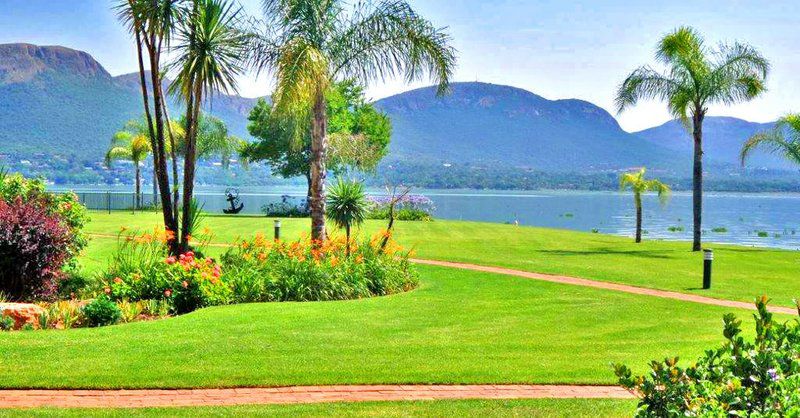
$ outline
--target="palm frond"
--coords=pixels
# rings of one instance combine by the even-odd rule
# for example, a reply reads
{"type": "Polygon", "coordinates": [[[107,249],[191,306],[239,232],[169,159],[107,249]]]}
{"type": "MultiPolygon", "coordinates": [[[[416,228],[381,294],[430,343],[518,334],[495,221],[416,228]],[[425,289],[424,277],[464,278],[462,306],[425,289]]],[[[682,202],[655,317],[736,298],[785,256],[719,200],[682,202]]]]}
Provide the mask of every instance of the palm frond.
{"type": "Polygon", "coordinates": [[[676,80],[658,72],[649,67],[645,66],[639,68],[632,72],[618,88],[615,100],[615,104],[618,112],[621,113],[629,107],[635,105],[639,100],[657,99],[668,101],[674,95],[684,90],[682,84],[676,80]]]}
{"type": "Polygon", "coordinates": [[[787,139],[785,134],[787,130],[790,132],[798,132],[791,128],[789,128],[799,115],[789,115],[780,119],[775,128],[769,131],[756,134],[747,140],[743,145],[740,154],[741,164],[744,166],[748,157],[757,149],[773,154],[781,155],[797,164],[800,164],[800,142],[794,137],[787,139]]]}

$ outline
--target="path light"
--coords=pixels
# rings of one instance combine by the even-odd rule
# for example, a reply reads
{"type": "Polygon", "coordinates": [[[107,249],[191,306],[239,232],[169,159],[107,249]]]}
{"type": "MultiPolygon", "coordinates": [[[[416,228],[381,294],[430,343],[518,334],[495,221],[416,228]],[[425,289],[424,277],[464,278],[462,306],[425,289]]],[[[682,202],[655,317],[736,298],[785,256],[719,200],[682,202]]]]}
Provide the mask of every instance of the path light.
{"type": "Polygon", "coordinates": [[[281,220],[277,219],[274,222],[274,238],[276,241],[280,240],[281,220]]]}
{"type": "Polygon", "coordinates": [[[714,256],[713,254],[713,250],[709,249],[704,250],[704,258],[703,281],[703,289],[711,289],[711,283],[712,265],[714,256]]]}

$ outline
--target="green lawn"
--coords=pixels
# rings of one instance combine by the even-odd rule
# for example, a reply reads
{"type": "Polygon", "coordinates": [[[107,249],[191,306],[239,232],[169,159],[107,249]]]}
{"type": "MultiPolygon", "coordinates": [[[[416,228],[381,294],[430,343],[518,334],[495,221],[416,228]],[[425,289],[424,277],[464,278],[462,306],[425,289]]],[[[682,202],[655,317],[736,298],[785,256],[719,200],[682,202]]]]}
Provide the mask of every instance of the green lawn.
{"type": "MultiPolygon", "coordinates": [[[[636,245],[628,238],[579,232],[496,224],[437,220],[433,222],[398,222],[396,236],[402,244],[415,249],[418,257],[498,266],[545,273],[553,273],[705,295],[719,298],[749,301],[763,294],[770,296],[776,305],[794,306],[792,299],[800,297],[800,252],[715,245],[714,283],[711,291],[700,290],[702,279],[702,254],[690,252],[690,243],[651,241],[636,245]]],[[[208,216],[204,224],[215,233],[215,242],[228,243],[241,236],[250,236],[259,231],[272,236],[273,220],[262,217],[234,217],[208,216]]],[[[115,213],[111,215],[95,212],[87,229],[91,233],[117,234],[122,226],[149,230],[159,224],[159,213],[115,213]]],[[[87,252],[85,264],[90,271],[100,268],[113,250],[113,239],[96,239],[87,252]]],[[[295,238],[309,229],[307,219],[283,220],[284,238],[295,238]]],[[[371,234],[386,226],[384,222],[369,221],[363,232],[371,234]]],[[[219,253],[221,249],[212,249],[211,253],[219,253]]]]}
{"type": "MultiPolygon", "coordinates": [[[[675,354],[694,359],[703,349],[721,343],[721,317],[728,309],[657,298],[437,267],[420,267],[421,288],[405,294],[364,300],[321,303],[275,303],[214,307],[171,319],[92,329],[0,333],[0,388],[147,388],[214,387],[331,384],[427,383],[616,383],[609,364],[622,361],[642,371],[648,360],[675,354]]],[[[738,311],[749,325],[749,312],[738,311]]]]}
{"type": "Polygon", "coordinates": [[[42,409],[7,411],[0,410],[0,416],[17,417],[140,417],[189,416],[197,418],[226,416],[303,417],[327,417],[331,416],[344,417],[458,417],[471,416],[494,417],[536,417],[540,418],[571,417],[592,417],[605,418],[631,416],[635,407],[635,401],[609,400],[544,400],[477,400],[455,401],[333,403],[323,404],[245,406],[229,407],[128,409],[121,410],[85,409],[42,409]]]}

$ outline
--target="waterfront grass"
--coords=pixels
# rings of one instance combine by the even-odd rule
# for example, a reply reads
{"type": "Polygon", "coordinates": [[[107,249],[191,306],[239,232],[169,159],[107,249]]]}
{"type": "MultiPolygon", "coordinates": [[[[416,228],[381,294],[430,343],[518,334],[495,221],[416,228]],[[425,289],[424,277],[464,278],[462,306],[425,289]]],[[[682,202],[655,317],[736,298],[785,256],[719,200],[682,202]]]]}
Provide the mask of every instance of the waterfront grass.
{"type": "MultiPolygon", "coordinates": [[[[715,250],[713,285],[711,290],[702,290],[702,253],[692,253],[688,242],[647,241],[636,245],[631,238],[572,231],[486,223],[436,220],[432,222],[397,222],[396,237],[400,243],[415,250],[416,257],[505,267],[536,272],[567,275],[652,288],[699,294],[719,298],[751,302],[757,296],[768,295],[776,305],[794,306],[793,299],[800,298],[800,277],[797,273],[800,262],[800,252],[727,245],[706,244],[715,250]]],[[[229,243],[238,237],[249,237],[259,231],[271,237],[274,220],[263,217],[234,217],[208,216],[204,225],[214,231],[214,243],[229,243]]],[[[152,213],[104,213],[94,212],[87,231],[91,233],[114,235],[124,226],[134,229],[147,230],[159,224],[160,214],[152,213]]],[[[114,239],[95,238],[84,257],[87,271],[92,272],[104,266],[114,247],[114,239]]],[[[294,240],[309,229],[309,219],[283,219],[283,237],[294,240]]],[[[386,226],[384,221],[369,221],[364,225],[362,235],[373,234],[386,226]]],[[[210,248],[211,254],[219,254],[223,249],[210,248]]]]}

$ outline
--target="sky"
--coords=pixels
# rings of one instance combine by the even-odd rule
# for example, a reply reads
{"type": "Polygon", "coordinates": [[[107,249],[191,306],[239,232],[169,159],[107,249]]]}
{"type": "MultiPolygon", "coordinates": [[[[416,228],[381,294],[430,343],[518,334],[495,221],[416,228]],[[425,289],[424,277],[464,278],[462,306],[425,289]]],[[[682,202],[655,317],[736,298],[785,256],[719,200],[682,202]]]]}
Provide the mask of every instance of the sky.
{"type": "MultiPolygon", "coordinates": [[[[608,0],[571,1],[567,0],[408,0],[417,11],[438,26],[447,28],[460,55],[454,81],[479,81],[520,87],[549,99],[578,98],[599,105],[615,115],[624,129],[635,132],[670,120],[663,103],[645,102],[617,116],[613,104],[615,90],[626,75],[640,65],[653,63],[653,48],[660,37],[678,26],[689,24],[703,33],[709,43],[744,41],[758,48],[772,63],[767,93],[755,101],[731,107],[713,106],[709,114],[733,116],[756,122],[771,121],[790,111],[799,111],[800,71],[800,34],[796,0],[751,1],[747,0],[673,0],[668,2],[608,0]]],[[[135,53],[131,39],[117,21],[111,8],[113,0],[1,0],[5,11],[0,16],[0,43],[25,42],[41,45],[61,45],[89,52],[113,75],[137,71],[135,53]]],[[[269,75],[244,74],[239,81],[239,94],[254,97],[269,94],[272,88],[269,75]]],[[[423,81],[409,86],[401,79],[378,81],[367,87],[370,98],[377,99],[429,84],[423,81]]],[[[260,15],[259,0],[239,0],[249,14],[260,15]]]]}

